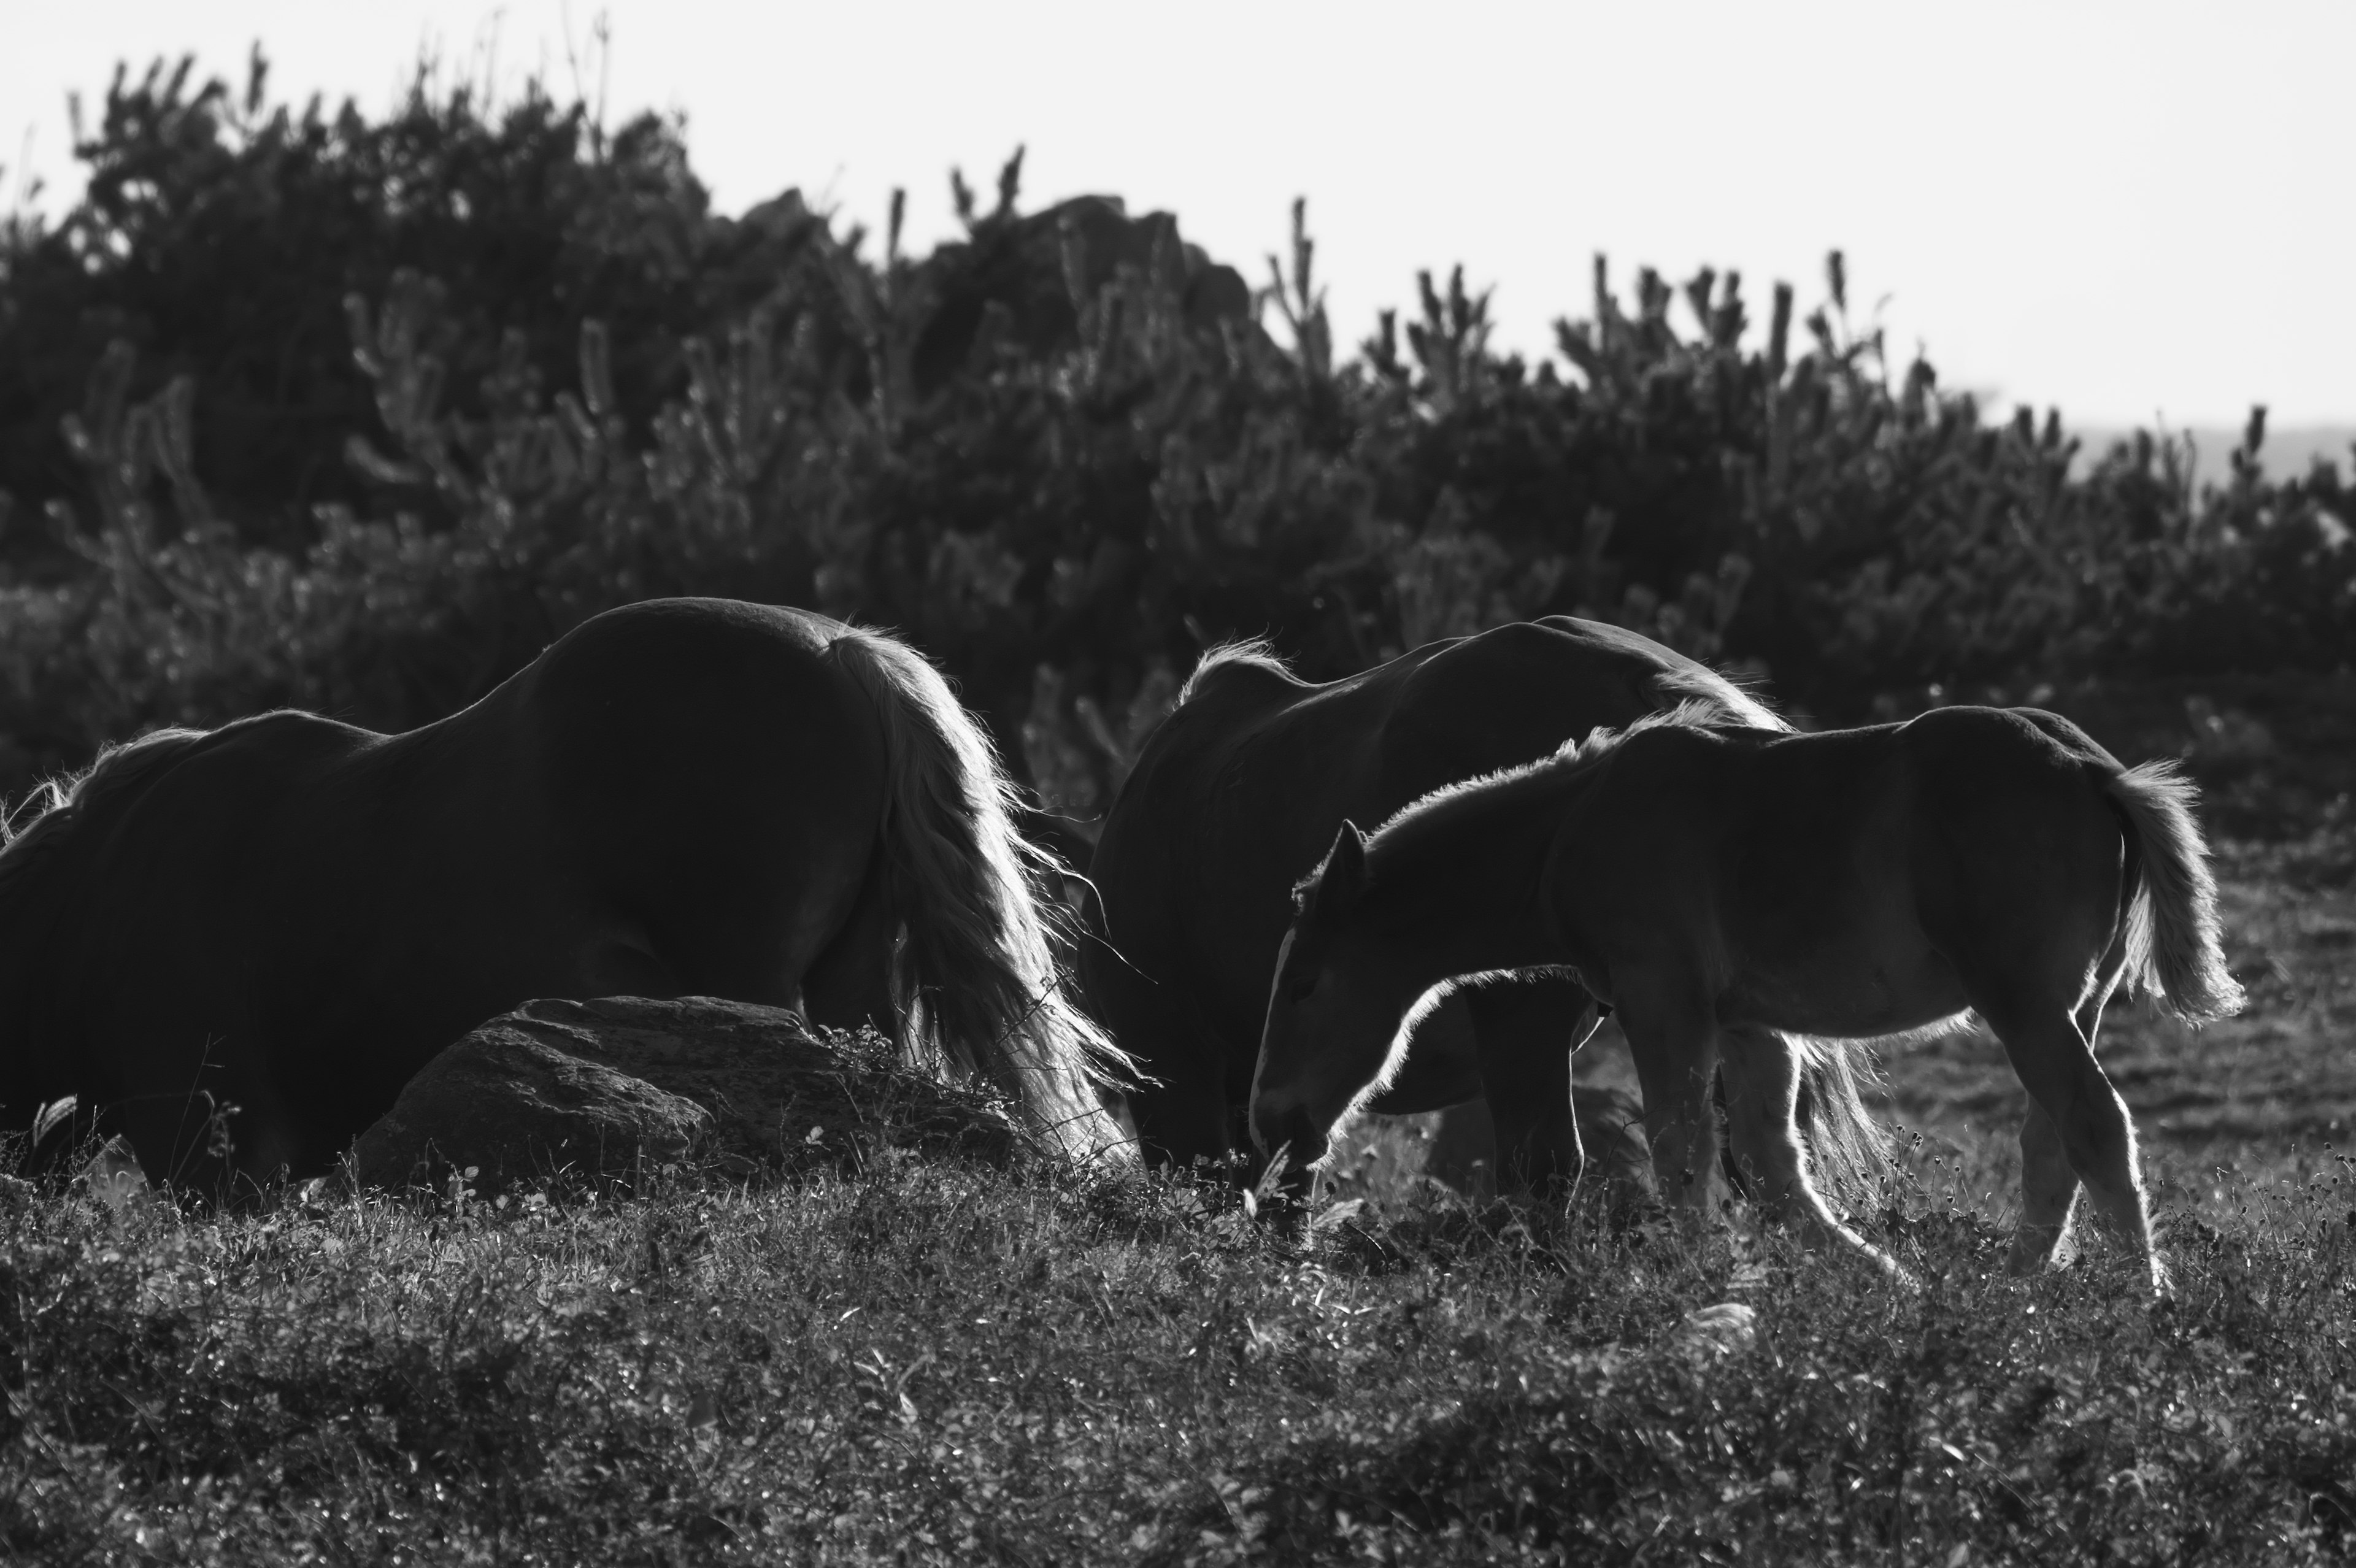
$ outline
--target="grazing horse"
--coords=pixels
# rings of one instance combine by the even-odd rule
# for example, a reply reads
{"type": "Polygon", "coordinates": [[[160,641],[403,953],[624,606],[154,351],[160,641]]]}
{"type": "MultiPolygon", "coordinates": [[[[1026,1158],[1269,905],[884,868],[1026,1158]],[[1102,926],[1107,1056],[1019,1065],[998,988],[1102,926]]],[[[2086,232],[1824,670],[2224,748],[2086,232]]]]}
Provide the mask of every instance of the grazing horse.
{"type": "MultiPolygon", "coordinates": [[[[1299,876],[1314,865],[1344,819],[1379,820],[1438,787],[1546,756],[1568,741],[1698,699],[1730,721],[1780,732],[1784,723],[1723,677],[1640,635],[1609,624],[1554,616],[1430,645],[1355,677],[1323,685],[1301,682],[1258,644],[1232,645],[1206,653],[1183,688],[1177,708],[1148,741],[1108,816],[1091,866],[1102,940],[1083,943],[1080,966],[1091,1008],[1154,1083],[1131,1092],[1130,1106],[1147,1157],[1182,1162],[1249,1150],[1245,1116],[1268,999],[1299,876]]],[[[1582,1142],[1570,1094],[1570,1054],[1596,1025],[1594,1003],[1572,979],[1551,976],[1466,992],[1420,1022],[1415,1047],[1372,1108],[1404,1115],[1486,1097],[1496,1129],[1500,1184],[1539,1188],[1580,1175],[1582,1142]]],[[[1836,1160],[1855,1157],[1870,1128],[1845,1055],[1820,1051],[1810,1058],[1814,1133],[1836,1160]]]]}
{"type": "Polygon", "coordinates": [[[991,1080],[1072,1148],[1108,1147],[1119,1138],[1092,1087],[1119,1054],[1064,997],[1034,880],[1056,869],[1010,826],[1012,790],[984,733],[923,657],[894,638],[799,611],[714,600],[640,603],[586,621],[468,709],[390,737],[301,711],[269,712],[209,731],[166,730],[109,752],[0,851],[0,1115],[20,1129],[41,1104],[72,1094],[125,1132],[148,1172],[198,1186],[325,1169],[432,1056],[475,1026],[532,997],[703,995],[798,1008],[830,1026],[874,1022],[929,1065],[991,1080]],[[241,1109],[220,1137],[220,1107],[241,1109]]]}
{"type": "Polygon", "coordinates": [[[1619,1010],[1642,1078],[1648,1129],[1663,1191],[1706,1208],[1718,1137],[1704,1095],[1714,1063],[1724,1072],[1732,1150],[1763,1201],[1821,1238],[1870,1250],[1825,1207],[1794,1130],[1793,1036],[1848,1040],[1936,1029],[1976,1011],[1996,1032],[2032,1103],[2022,1129],[2023,1210],[2010,1260],[2016,1274],[2044,1266],[2062,1243],[2080,1182],[2166,1285],[2152,1241],[2130,1117],[2091,1050],[2104,1006],[2122,979],[2158,992],[2177,1016],[2197,1023],[2237,1009],[2242,996],[2222,963],[2212,881],[2188,784],[2165,762],[2126,768],[2069,720],[2036,709],[1941,709],[1905,723],[1811,735],[1725,728],[1708,709],[1687,708],[1537,763],[1428,796],[1367,836],[1345,823],[1321,867],[1305,881],[1270,996],[1250,1115],[1260,1146],[1322,1158],[1336,1122],[1380,1090],[1419,1012],[1447,987],[1497,972],[1567,968],[1619,1010]]]}

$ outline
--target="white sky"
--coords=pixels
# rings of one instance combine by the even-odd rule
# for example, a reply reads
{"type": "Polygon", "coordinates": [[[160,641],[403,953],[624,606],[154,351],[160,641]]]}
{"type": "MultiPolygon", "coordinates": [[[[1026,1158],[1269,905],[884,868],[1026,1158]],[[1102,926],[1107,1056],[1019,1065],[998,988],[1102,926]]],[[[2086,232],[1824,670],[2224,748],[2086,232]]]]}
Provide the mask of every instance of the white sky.
{"type": "MultiPolygon", "coordinates": [[[[1028,144],[1025,207],[1087,191],[1178,212],[1187,236],[1262,281],[1265,255],[1284,246],[1290,199],[1305,194],[1339,337],[1355,344],[1383,304],[1409,305],[1417,270],[1463,262],[1474,286],[1492,286],[1504,345],[1544,353],[1555,315],[1586,314],[1590,254],[1606,251],[1622,289],[1643,261],[1680,281],[1702,262],[1740,268],[1759,321],[1775,277],[1798,284],[1803,311],[1820,297],[1823,251],[1847,251],[1853,309],[1880,299],[1898,350],[1924,341],[1946,384],[2062,408],[2071,423],[2237,423],[2252,400],[2270,403],[2275,426],[2356,420],[2356,0],[1731,4],[1705,1],[1389,5],[1286,3],[711,4],[703,0],[603,0],[611,23],[610,120],[644,106],[684,112],[694,167],[730,212],[793,186],[879,228],[890,187],[906,186],[917,245],[953,229],[946,171],[956,163],[982,191],[1016,143],[1028,144]]],[[[73,193],[64,95],[78,87],[94,112],[117,59],[195,49],[202,69],[241,81],[248,45],[263,41],[280,95],[353,95],[370,112],[388,107],[423,47],[510,91],[535,68],[569,85],[560,0],[373,0],[368,5],[211,0],[0,0],[0,153],[13,194],[28,161],[54,209],[73,193]]],[[[570,30],[584,48],[600,0],[573,0],[570,30]]]]}

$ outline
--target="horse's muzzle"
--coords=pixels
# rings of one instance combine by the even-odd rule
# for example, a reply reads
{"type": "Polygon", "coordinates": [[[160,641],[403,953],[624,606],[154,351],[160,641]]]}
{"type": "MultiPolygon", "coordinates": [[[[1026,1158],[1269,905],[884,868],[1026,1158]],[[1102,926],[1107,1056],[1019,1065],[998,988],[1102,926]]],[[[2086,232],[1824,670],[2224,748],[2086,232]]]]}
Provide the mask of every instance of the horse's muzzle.
{"type": "Polygon", "coordinates": [[[1306,1169],[1324,1157],[1329,1144],[1326,1134],[1315,1125],[1305,1105],[1296,1103],[1267,1115],[1255,1114],[1252,1127],[1262,1154],[1272,1158],[1280,1149],[1283,1149],[1289,1165],[1295,1169],[1306,1169]]]}

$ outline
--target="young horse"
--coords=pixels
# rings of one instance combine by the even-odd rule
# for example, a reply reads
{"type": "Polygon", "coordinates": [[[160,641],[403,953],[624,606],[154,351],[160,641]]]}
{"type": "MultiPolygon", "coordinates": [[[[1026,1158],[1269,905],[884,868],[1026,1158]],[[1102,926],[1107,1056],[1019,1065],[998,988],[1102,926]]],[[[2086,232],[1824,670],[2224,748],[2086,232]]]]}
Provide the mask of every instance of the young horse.
{"type": "Polygon", "coordinates": [[[1118,1054],[1063,997],[1033,878],[1054,869],[1009,826],[1012,791],[985,735],[924,658],[893,638],[797,611],[709,599],[638,603],[586,621],[474,707],[412,732],[387,737],[300,711],[270,712],[209,731],[166,731],[111,751],[0,852],[0,1107],[21,1128],[40,1104],[71,1094],[123,1127],[150,1173],[204,1184],[326,1168],[434,1053],[481,1021],[532,997],[701,994],[803,1008],[820,1023],[881,1025],[921,1060],[989,1077],[1070,1147],[1090,1149],[1119,1140],[1092,1084],[1118,1054]],[[205,1150],[210,1107],[239,1105],[229,1157],[205,1150]]]}
{"type": "MultiPolygon", "coordinates": [[[[1271,976],[1291,913],[1291,883],[1316,861],[1345,818],[1379,819],[1440,786],[1542,757],[1600,725],[1620,725],[1696,699],[1730,722],[1781,731],[1783,721],[1715,672],[1629,631],[1565,616],[1427,645],[1364,674],[1320,686],[1301,681],[1256,643],[1215,648],[1199,662],[1173,713],[1150,740],[1108,815],[1091,866],[1104,940],[1083,943],[1080,967],[1092,1009],[1153,1081],[1130,1096],[1147,1156],[1183,1163],[1249,1147],[1244,1121],[1271,976]]],[[[1569,1055],[1597,1021],[1592,1002],[1574,981],[1555,976],[1465,992],[1422,1020],[1411,1053],[1372,1107],[1389,1114],[1437,1109],[1486,1095],[1496,1128],[1501,1179],[1535,1187],[1579,1176],[1582,1145],[1570,1093],[1569,1055]]],[[[1872,1134],[1844,1054],[1823,1051],[1810,1061],[1817,1142],[1836,1161],[1861,1162],[1872,1134]]]]}
{"type": "Polygon", "coordinates": [[[2125,768],[2070,721],[2039,710],[1946,708],[1901,724],[1806,736],[1717,727],[1708,710],[1681,709],[1545,762],[1429,796],[1366,837],[1344,823],[1325,861],[1304,883],[1269,998],[1251,1112],[1255,1140],[1320,1159],[1336,1123],[1380,1089],[1413,1022],[1447,987],[1500,973],[1566,967],[1619,1010],[1637,1061],[1662,1190],[1705,1209],[1717,1142],[1704,1094],[1713,1062],[1723,1064],[1733,1150],[1766,1201],[1818,1234],[1864,1249],[1817,1195],[1793,1126],[1793,1035],[1853,1040],[1941,1028],[1975,1010],[1997,1032],[2032,1103],[2022,1129],[2023,1211],[2010,1262],[2016,1273],[2044,1265],[2062,1245],[2080,1181],[2165,1284],[2151,1238],[2130,1118],[2091,1051],[2103,1007],[2122,978],[2158,991],[2178,1017],[2198,1022],[2236,1010],[2242,998],[2219,954],[2214,889],[2187,784],[2166,763],[2125,768]]]}

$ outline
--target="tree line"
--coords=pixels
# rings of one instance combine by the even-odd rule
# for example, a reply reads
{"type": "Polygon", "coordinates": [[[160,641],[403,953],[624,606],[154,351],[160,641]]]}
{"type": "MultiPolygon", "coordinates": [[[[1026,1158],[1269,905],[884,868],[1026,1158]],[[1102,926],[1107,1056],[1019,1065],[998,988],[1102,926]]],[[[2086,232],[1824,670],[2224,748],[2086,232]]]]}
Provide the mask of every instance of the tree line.
{"type": "Polygon", "coordinates": [[[143,729],[298,703],[384,729],[429,721],[474,699],[588,613],[655,593],[719,593],[792,603],[898,629],[945,663],[1052,805],[1092,815],[1205,643],[1263,632],[1313,677],[1357,669],[1428,639],[1548,612],[1599,616],[1767,677],[1778,697],[1834,719],[1958,696],[2016,700],[2075,678],[2340,668],[2356,645],[2356,497],[2334,464],[2276,483],[2259,469],[2260,410],[2227,474],[2199,484],[2185,443],[2150,433],[2083,455],[2056,413],[1997,422],[1851,315],[1842,257],[1830,255],[1813,307],[1777,283],[1758,312],[1736,272],[1615,281],[1605,260],[1539,363],[1493,349],[1485,298],[1450,272],[1351,347],[1336,341],[1299,206],[1290,253],[1247,275],[1184,242],[1176,219],[1092,197],[1024,211],[1019,152],[987,192],[951,176],[962,235],[918,257],[903,250],[901,197],[873,233],[787,192],[734,219],[712,211],[677,123],[645,115],[616,127],[540,88],[501,104],[425,75],[382,117],[278,101],[258,50],[240,88],[179,61],[119,74],[75,146],[89,188],[54,225],[20,214],[0,230],[0,784],[13,790],[143,729]]]}

